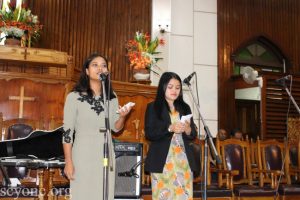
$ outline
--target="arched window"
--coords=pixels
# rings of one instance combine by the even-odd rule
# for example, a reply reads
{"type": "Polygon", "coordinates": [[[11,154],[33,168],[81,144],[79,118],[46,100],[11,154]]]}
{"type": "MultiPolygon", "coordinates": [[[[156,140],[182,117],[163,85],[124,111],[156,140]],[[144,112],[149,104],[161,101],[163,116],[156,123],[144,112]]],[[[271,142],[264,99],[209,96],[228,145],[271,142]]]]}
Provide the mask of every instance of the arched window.
{"type": "Polygon", "coordinates": [[[243,74],[243,70],[246,66],[250,66],[261,73],[266,72],[281,73],[285,73],[286,71],[287,62],[285,57],[277,46],[275,45],[266,38],[262,36],[255,38],[238,48],[232,56],[234,63],[233,70],[233,74],[236,75],[243,74]]]}

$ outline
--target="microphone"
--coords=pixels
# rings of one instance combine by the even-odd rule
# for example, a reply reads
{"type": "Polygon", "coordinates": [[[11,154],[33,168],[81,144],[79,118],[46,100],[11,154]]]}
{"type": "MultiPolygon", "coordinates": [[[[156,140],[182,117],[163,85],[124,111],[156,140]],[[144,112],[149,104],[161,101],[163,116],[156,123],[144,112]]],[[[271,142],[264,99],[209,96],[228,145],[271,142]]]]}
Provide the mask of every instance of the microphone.
{"type": "Polygon", "coordinates": [[[281,78],[275,80],[276,83],[282,85],[284,84],[286,80],[290,80],[291,76],[292,75],[288,75],[286,76],[285,76],[281,78]]]}
{"type": "Polygon", "coordinates": [[[197,72],[192,72],[194,73],[191,73],[188,77],[183,80],[183,84],[184,83],[188,85],[191,83],[189,83],[192,78],[196,73],[197,72]]]}
{"type": "Polygon", "coordinates": [[[99,75],[99,80],[101,81],[105,81],[106,80],[108,75],[109,75],[109,72],[104,72],[100,74],[99,75]]]}

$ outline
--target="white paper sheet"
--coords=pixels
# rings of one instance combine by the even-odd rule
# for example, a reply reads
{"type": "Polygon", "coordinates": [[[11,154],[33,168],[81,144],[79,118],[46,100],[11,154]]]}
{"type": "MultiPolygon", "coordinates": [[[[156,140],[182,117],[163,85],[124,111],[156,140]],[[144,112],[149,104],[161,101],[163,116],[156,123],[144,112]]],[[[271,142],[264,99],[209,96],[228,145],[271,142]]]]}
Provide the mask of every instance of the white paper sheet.
{"type": "Polygon", "coordinates": [[[191,122],[190,121],[190,120],[192,116],[192,114],[188,114],[190,115],[185,115],[181,117],[180,121],[183,123],[185,123],[185,121],[191,122]]]}

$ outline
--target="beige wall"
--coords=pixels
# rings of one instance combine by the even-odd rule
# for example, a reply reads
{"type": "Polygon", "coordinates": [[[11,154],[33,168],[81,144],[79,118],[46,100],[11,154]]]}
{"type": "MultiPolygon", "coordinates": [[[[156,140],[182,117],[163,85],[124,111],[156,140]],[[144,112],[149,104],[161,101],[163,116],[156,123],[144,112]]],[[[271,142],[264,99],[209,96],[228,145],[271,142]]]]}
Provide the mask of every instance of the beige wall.
{"type": "MultiPolygon", "coordinates": [[[[160,19],[166,19],[170,16],[170,23],[168,32],[162,35],[167,40],[167,45],[163,48],[164,62],[161,64],[163,71],[173,71],[179,74],[182,80],[190,74],[195,71],[198,79],[198,88],[201,112],[212,134],[215,135],[218,128],[218,106],[217,63],[217,0],[153,0],[153,15],[152,34],[158,33],[158,27],[156,22],[160,19]]],[[[194,107],[193,112],[195,119],[199,119],[197,111],[193,104],[191,96],[186,87],[185,90],[185,98],[190,105],[194,107]]],[[[196,78],[194,77],[191,82],[193,89],[196,89],[196,78]]],[[[152,77],[153,84],[157,86],[157,81],[160,77],[152,77]]],[[[202,123],[200,128],[203,129],[202,123]]]]}

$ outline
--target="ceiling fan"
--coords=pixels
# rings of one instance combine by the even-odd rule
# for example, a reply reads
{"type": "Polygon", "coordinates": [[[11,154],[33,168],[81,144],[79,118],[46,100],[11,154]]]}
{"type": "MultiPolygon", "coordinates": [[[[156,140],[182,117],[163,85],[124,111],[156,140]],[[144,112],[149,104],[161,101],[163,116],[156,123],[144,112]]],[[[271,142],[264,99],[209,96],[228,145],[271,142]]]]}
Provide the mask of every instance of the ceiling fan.
{"type": "Polygon", "coordinates": [[[251,84],[252,84],[256,81],[258,81],[258,84],[261,89],[263,85],[263,81],[262,77],[259,77],[258,75],[258,71],[254,70],[252,67],[248,66],[247,66],[243,68],[243,79],[246,83],[251,84]]]}

